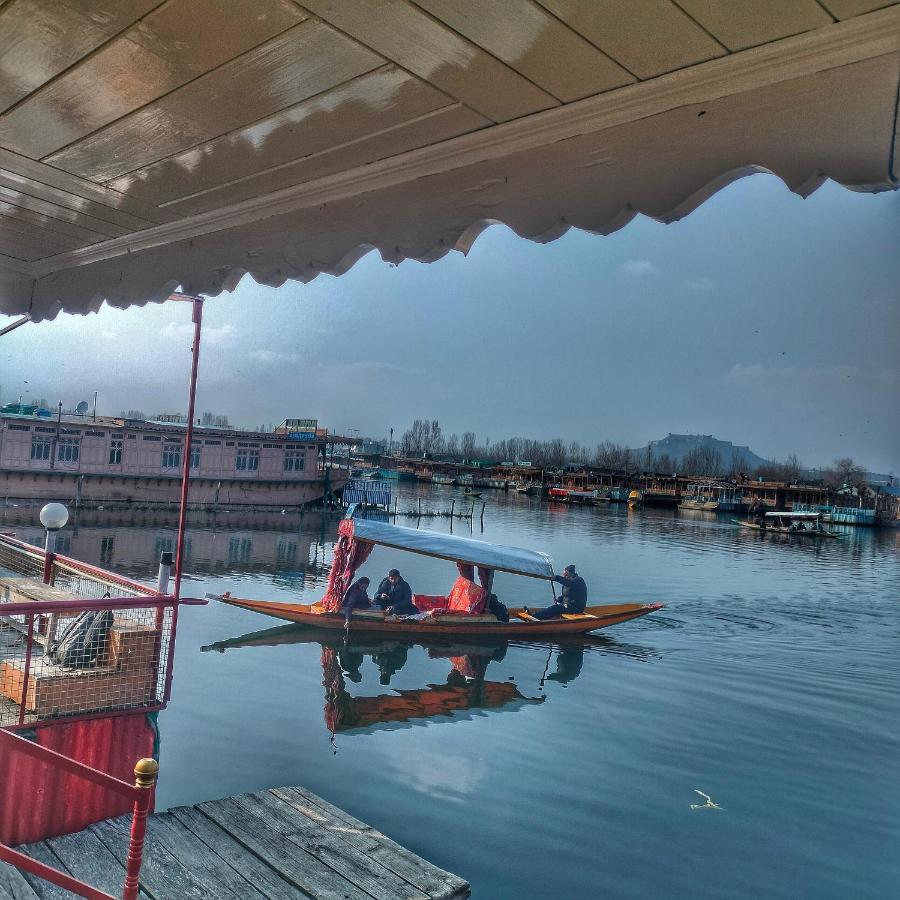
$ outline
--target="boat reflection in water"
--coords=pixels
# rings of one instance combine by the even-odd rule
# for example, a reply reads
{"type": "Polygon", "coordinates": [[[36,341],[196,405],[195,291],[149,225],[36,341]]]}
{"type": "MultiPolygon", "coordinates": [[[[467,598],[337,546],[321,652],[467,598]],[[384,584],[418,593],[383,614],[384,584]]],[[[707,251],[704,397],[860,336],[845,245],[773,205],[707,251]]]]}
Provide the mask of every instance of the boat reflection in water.
{"type": "Polygon", "coordinates": [[[378,730],[408,727],[439,716],[452,721],[496,711],[514,711],[545,702],[546,698],[541,692],[546,680],[568,685],[582,673],[585,651],[618,652],[645,659],[655,656],[654,650],[621,644],[608,638],[575,637],[545,645],[504,641],[478,642],[449,641],[431,642],[384,639],[374,635],[353,635],[348,641],[331,631],[295,625],[286,625],[249,634],[202,647],[203,651],[224,652],[228,649],[303,643],[319,643],[325,695],[325,723],[332,735],[339,733],[368,733],[378,730]],[[446,681],[412,689],[398,689],[375,696],[352,696],[347,683],[359,683],[364,679],[360,668],[368,656],[378,669],[380,685],[388,686],[394,676],[405,666],[413,647],[423,648],[430,659],[446,659],[448,666],[446,681]],[[511,645],[523,650],[547,655],[543,673],[536,687],[537,695],[527,697],[512,680],[492,680],[486,677],[491,663],[502,661],[511,645]],[[557,656],[555,671],[548,673],[553,655],[557,656]]]}

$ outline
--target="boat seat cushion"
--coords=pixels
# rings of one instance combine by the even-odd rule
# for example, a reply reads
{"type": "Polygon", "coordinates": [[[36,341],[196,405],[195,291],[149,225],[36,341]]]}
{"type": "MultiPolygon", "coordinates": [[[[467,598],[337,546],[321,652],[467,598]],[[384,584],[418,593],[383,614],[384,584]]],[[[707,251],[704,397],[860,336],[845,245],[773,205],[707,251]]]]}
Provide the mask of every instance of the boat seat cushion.
{"type": "Polygon", "coordinates": [[[414,603],[420,611],[445,610],[460,615],[479,615],[483,613],[486,596],[484,588],[469,579],[460,576],[456,580],[448,596],[432,595],[414,595],[414,603]]]}
{"type": "Polygon", "coordinates": [[[415,594],[413,597],[413,603],[420,612],[429,612],[433,609],[447,609],[447,598],[442,594],[415,594]]]}

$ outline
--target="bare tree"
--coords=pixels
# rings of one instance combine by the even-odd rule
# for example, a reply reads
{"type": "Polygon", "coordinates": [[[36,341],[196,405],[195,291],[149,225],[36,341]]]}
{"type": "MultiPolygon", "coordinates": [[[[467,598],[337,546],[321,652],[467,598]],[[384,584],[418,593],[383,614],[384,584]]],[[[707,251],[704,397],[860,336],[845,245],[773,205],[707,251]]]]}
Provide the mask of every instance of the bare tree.
{"type": "Polygon", "coordinates": [[[623,445],[607,440],[598,444],[594,456],[594,464],[599,467],[610,470],[626,470],[631,464],[631,452],[623,445]]]}
{"type": "Polygon", "coordinates": [[[721,458],[719,452],[711,447],[697,446],[690,450],[684,457],[681,464],[681,468],[684,474],[699,476],[718,476],[721,472],[721,458]]]}
{"type": "Polygon", "coordinates": [[[460,444],[458,435],[456,433],[452,433],[446,441],[446,453],[452,458],[454,462],[458,461],[460,457],[460,444]]]}
{"type": "Polygon", "coordinates": [[[471,460],[475,458],[476,454],[476,436],[474,432],[468,431],[462,434],[461,451],[464,459],[471,460]]]}
{"type": "Polygon", "coordinates": [[[832,465],[822,473],[825,486],[832,490],[852,489],[862,494],[868,486],[865,469],[849,457],[837,458],[832,465]]]}

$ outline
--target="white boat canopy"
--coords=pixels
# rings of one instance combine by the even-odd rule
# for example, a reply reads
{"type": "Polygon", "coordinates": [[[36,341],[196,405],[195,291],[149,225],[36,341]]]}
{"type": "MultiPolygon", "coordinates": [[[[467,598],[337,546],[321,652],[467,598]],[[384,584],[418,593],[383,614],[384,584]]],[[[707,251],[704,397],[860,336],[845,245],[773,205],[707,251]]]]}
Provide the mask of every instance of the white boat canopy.
{"type": "Polygon", "coordinates": [[[822,518],[822,513],[812,511],[808,512],[772,511],[765,514],[765,518],[770,519],[782,518],[783,519],[810,520],[817,520],[822,518]]]}
{"type": "Polygon", "coordinates": [[[361,541],[448,560],[462,562],[495,570],[550,580],[554,575],[551,558],[542,552],[519,548],[497,545],[469,538],[416,529],[369,520],[353,519],[354,539],[361,541]]]}
{"type": "Polygon", "coordinates": [[[76,2],[0,1],[0,313],[29,315],[34,321],[96,310],[104,300],[118,307],[163,300],[175,289],[209,296],[234,288],[245,273],[266,286],[342,273],[373,248],[388,262],[435,260],[453,249],[466,252],[483,229],[496,221],[535,241],[551,241],[573,227],[608,235],[640,213],[666,223],[681,218],[733,179],[756,172],[772,172],[803,197],[829,178],[860,192],[893,189],[900,183],[900,141],[895,140],[900,66],[900,8],[894,0],[481,0],[80,0],[76,2]]]}

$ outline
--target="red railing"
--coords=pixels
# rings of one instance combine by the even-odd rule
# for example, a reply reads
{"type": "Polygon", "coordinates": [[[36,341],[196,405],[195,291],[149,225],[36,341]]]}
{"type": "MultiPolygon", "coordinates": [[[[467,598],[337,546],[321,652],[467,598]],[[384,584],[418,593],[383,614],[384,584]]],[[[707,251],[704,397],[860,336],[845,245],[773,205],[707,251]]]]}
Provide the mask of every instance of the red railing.
{"type": "MultiPolygon", "coordinates": [[[[159,765],[152,759],[140,759],[135,767],[135,785],[128,783],[26,739],[6,730],[0,729],[0,748],[23,754],[51,766],[60,768],[97,786],[116,793],[133,802],[132,824],[126,861],[122,900],[133,900],[137,897],[147,817],[152,806],[159,765]]],[[[0,842],[0,859],[89,900],[117,900],[113,896],[0,842]]]]}

